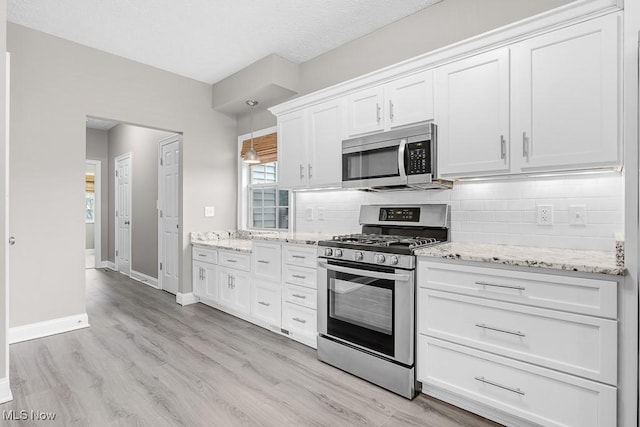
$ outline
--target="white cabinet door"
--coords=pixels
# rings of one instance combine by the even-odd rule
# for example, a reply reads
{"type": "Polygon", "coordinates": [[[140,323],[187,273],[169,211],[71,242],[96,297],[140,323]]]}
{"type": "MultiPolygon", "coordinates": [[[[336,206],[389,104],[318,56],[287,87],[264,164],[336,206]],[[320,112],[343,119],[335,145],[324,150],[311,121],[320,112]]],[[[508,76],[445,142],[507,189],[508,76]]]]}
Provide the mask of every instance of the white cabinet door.
{"type": "Polygon", "coordinates": [[[509,48],[502,48],[464,59],[438,68],[435,72],[435,120],[438,125],[438,151],[439,171],[441,176],[452,177],[502,173],[509,170],[508,138],[509,134],[509,48]]]}
{"type": "Polygon", "coordinates": [[[352,94],[347,97],[347,135],[352,136],[385,130],[384,129],[384,89],[382,85],[352,94]]]}
{"type": "Polygon", "coordinates": [[[257,279],[252,280],[253,289],[252,306],[252,313],[254,318],[271,326],[279,328],[281,325],[281,288],[280,284],[275,284],[257,279]]]}
{"type": "Polygon", "coordinates": [[[196,261],[194,261],[192,274],[193,290],[194,294],[199,297],[211,301],[215,302],[219,301],[218,288],[217,266],[213,264],[196,261]]]}
{"type": "Polygon", "coordinates": [[[219,267],[218,276],[218,283],[220,291],[219,303],[227,307],[231,310],[247,314],[251,312],[251,291],[250,278],[248,273],[237,270],[219,267]]]}
{"type": "Polygon", "coordinates": [[[340,99],[330,101],[308,109],[309,163],[307,170],[309,186],[326,186],[331,185],[340,186],[342,178],[341,156],[342,142],[344,134],[343,130],[344,100],[340,99]]]}
{"type": "Polygon", "coordinates": [[[434,119],[433,96],[433,71],[430,70],[393,81],[385,86],[385,93],[387,112],[385,116],[388,128],[394,128],[427,121],[434,119]]]}
{"type": "Polygon", "coordinates": [[[278,117],[278,186],[282,188],[297,188],[306,187],[308,180],[307,172],[308,163],[306,127],[305,124],[305,112],[303,110],[278,117]]]}
{"type": "Polygon", "coordinates": [[[619,16],[614,14],[598,19],[592,20],[521,42],[513,47],[514,94],[512,124],[512,138],[521,147],[514,156],[521,170],[559,170],[619,164],[619,153],[618,113],[619,109],[619,16]]]}

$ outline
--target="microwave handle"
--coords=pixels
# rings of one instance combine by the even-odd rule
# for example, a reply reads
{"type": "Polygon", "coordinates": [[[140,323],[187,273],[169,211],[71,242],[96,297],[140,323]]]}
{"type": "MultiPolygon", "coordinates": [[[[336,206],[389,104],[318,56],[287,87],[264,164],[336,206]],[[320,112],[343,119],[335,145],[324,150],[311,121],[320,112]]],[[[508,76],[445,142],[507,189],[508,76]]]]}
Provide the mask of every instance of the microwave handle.
{"type": "Polygon", "coordinates": [[[398,158],[399,174],[400,178],[406,178],[405,153],[407,140],[407,139],[401,139],[400,141],[398,151],[398,158]]]}

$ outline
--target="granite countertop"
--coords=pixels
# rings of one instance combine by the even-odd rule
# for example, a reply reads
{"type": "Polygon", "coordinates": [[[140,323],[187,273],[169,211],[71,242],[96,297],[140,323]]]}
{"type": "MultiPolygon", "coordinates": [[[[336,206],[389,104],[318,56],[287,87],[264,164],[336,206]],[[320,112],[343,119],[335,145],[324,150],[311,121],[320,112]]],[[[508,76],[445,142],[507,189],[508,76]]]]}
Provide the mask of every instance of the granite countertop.
{"type": "Polygon", "coordinates": [[[250,253],[252,250],[252,241],[256,240],[300,244],[316,245],[318,241],[323,240],[331,239],[333,235],[318,233],[301,233],[239,230],[228,230],[224,231],[191,232],[191,243],[197,245],[213,247],[221,249],[250,253]]]}
{"type": "Polygon", "coordinates": [[[498,264],[531,267],[536,267],[571,271],[595,273],[614,275],[625,275],[624,265],[616,261],[617,257],[615,252],[532,247],[494,244],[486,244],[463,242],[451,242],[420,249],[416,252],[417,256],[468,261],[477,261],[498,264]]]}

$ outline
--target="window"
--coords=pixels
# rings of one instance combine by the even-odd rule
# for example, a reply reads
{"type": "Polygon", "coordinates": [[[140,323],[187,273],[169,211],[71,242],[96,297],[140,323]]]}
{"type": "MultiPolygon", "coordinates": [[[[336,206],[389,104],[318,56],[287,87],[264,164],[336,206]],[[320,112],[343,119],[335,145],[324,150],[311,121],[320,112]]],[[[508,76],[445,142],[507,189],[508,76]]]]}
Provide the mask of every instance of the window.
{"type": "Polygon", "coordinates": [[[266,163],[250,166],[250,180],[249,189],[250,199],[249,208],[250,212],[249,219],[249,228],[274,229],[289,229],[289,191],[277,189],[277,162],[266,163]]]}
{"type": "Polygon", "coordinates": [[[85,223],[95,223],[95,174],[91,173],[85,173],[85,223]]]}

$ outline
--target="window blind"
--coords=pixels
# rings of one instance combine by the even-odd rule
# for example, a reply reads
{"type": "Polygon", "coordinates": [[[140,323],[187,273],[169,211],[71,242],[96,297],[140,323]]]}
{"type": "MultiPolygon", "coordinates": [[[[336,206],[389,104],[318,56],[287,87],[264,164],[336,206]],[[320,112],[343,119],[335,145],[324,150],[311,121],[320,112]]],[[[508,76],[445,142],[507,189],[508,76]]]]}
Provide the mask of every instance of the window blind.
{"type": "MultiPolygon", "coordinates": [[[[261,164],[264,163],[269,163],[277,161],[277,133],[270,134],[254,138],[254,148],[258,155],[261,164]]],[[[241,156],[244,157],[245,153],[251,148],[251,140],[249,139],[243,141],[241,153],[241,156]]]]}

